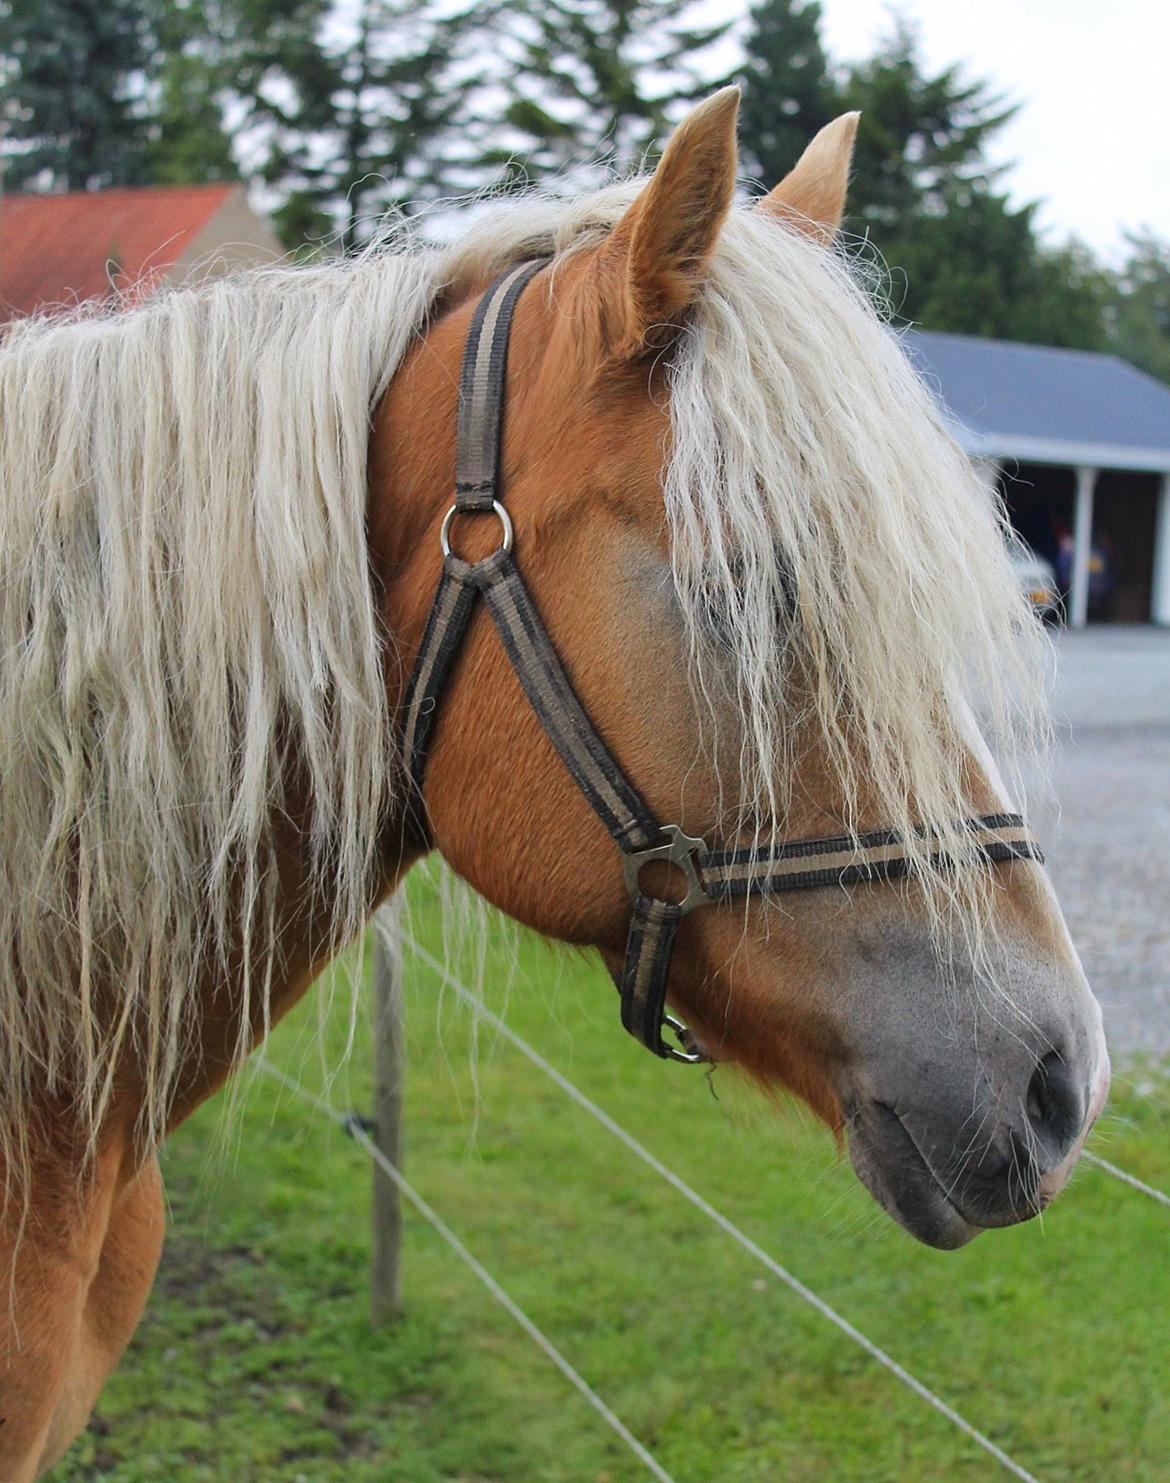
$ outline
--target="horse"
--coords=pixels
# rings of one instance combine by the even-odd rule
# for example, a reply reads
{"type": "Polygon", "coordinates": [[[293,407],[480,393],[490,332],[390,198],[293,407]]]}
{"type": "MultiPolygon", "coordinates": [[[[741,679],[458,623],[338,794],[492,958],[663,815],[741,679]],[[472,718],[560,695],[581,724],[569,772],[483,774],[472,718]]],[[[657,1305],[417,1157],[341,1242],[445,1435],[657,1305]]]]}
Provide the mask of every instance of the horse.
{"type": "MultiPolygon", "coordinates": [[[[509,916],[560,942],[593,948],[620,980],[632,904],[620,852],[566,766],[482,602],[471,612],[430,717],[425,771],[414,781],[402,744],[405,709],[449,539],[458,563],[483,570],[501,544],[499,521],[451,504],[463,350],[490,283],[530,261],[511,319],[498,472],[517,569],[588,727],[655,817],[748,861],[788,859],[793,841],[835,838],[835,853],[809,890],[712,902],[680,919],[662,989],[700,1054],[804,1099],[837,1135],[876,1200],[915,1237],[944,1249],[1037,1214],[1064,1185],[1106,1094],[1109,1070],[1099,1012],[1035,848],[985,849],[970,820],[1010,817],[1009,786],[997,763],[1043,733],[1043,639],[1014,584],[999,515],[839,243],[857,116],[845,115],[818,134],[787,177],[753,204],[736,200],[738,93],[723,89],[679,124],[651,176],[570,199],[518,198],[486,211],[448,247],[395,237],[340,263],[265,268],[107,309],[14,323],[0,342],[0,832],[6,882],[0,905],[0,1239],[8,1297],[0,1317],[0,1476],[23,1483],[52,1467],[81,1428],[142,1314],[164,1238],[159,1141],[220,1087],[428,851],[509,916]],[[904,870],[849,870],[887,844],[904,870]]],[[[679,903],[689,858],[669,846],[635,859],[634,889],[664,913],[679,903]]]]}

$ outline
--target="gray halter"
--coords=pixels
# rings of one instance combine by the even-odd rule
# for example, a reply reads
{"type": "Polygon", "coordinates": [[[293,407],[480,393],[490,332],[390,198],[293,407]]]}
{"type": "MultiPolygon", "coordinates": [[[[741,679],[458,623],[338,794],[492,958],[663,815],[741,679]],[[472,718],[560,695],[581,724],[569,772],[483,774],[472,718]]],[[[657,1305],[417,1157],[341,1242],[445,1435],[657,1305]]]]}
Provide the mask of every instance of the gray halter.
{"type": "MultiPolygon", "coordinates": [[[[513,557],[514,531],[504,504],[499,462],[509,328],[520,292],[545,263],[539,259],[509,269],[490,286],[476,308],[464,350],[458,414],[455,498],[441,525],[442,573],[406,692],[403,754],[414,790],[421,803],[428,745],[445,683],[479,595],[484,599],[510,660],[541,723],[572,776],[618,846],[633,904],[623,971],[618,982],[623,1027],[658,1056],[692,1063],[708,1059],[685,1027],[665,1010],[674,935],[683,917],[699,906],[751,896],[899,878],[915,868],[904,839],[891,829],[715,851],[674,824],[660,824],[624,774],[584,710],[555,651],[513,557]],[[493,513],[501,523],[501,544],[493,554],[472,564],[451,550],[450,530],[457,514],[493,513]],[[643,866],[662,859],[682,871],[687,887],[681,901],[650,896],[639,881],[643,866]],[[677,1047],[662,1038],[668,1025],[680,1041],[677,1047]]],[[[993,814],[964,820],[978,850],[991,861],[1044,858],[1018,814],[993,814]]]]}

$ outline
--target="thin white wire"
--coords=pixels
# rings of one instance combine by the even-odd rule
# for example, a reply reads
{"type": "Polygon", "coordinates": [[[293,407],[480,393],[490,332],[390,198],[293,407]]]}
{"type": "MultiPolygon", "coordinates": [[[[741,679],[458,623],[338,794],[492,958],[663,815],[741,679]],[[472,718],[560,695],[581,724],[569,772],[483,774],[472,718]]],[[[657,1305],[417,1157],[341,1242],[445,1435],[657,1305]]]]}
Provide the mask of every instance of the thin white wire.
{"type": "Polygon", "coordinates": [[[1095,1154],[1084,1150],[1081,1156],[1083,1160],[1099,1168],[1166,1207],[1170,1209],[1170,1195],[1144,1182],[1133,1175],[1095,1154]]]}
{"type": "Polygon", "coordinates": [[[298,1097],[317,1108],[345,1129],[456,1254],[471,1270],[492,1295],[660,1483],[674,1483],[673,1479],[555,1346],[527,1315],[370,1138],[362,1126],[266,1060],[258,1059],[257,1065],[298,1097]]]}
{"type": "Polygon", "coordinates": [[[869,1354],[874,1359],[1023,1483],[1038,1483],[1037,1479],[1013,1458],[772,1257],[751,1238],[655,1156],[512,1029],[407,932],[403,931],[401,940],[442,979],[471,1008],[624,1145],[787,1286],[869,1354]]]}

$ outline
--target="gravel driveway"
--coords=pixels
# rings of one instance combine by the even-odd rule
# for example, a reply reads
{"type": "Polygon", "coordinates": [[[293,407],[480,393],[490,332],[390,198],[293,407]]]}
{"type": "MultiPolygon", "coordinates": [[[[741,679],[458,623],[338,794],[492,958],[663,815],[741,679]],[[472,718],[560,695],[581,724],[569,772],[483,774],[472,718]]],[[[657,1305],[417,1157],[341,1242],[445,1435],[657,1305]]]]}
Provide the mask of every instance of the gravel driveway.
{"type": "Polygon", "coordinates": [[[1057,889],[1087,972],[1104,1009],[1107,1033],[1113,1049],[1170,1055],[1170,630],[1102,627],[1060,635],[1056,708],[1061,724],[1061,741],[1053,774],[1054,805],[1037,808],[1037,818],[1057,889]]]}

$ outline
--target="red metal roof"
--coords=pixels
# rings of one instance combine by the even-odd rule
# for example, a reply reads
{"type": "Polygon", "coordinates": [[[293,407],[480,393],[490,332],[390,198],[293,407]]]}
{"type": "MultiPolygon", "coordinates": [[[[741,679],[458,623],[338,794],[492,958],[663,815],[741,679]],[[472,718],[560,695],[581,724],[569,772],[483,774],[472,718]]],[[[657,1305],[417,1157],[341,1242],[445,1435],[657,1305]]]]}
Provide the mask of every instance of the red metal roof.
{"type": "Polygon", "coordinates": [[[238,186],[233,184],[125,189],[63,194],[11,194],[0,197],[0,321],[50,306],[109,295],[112,281],[120,287],[142,283],[148,285],[167,273],[238,186]]]}

